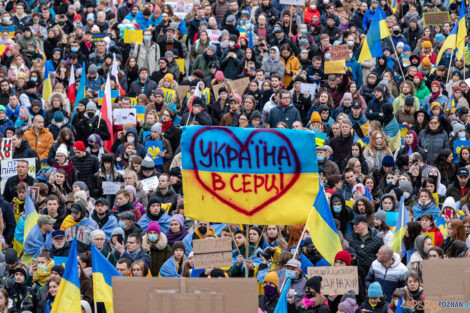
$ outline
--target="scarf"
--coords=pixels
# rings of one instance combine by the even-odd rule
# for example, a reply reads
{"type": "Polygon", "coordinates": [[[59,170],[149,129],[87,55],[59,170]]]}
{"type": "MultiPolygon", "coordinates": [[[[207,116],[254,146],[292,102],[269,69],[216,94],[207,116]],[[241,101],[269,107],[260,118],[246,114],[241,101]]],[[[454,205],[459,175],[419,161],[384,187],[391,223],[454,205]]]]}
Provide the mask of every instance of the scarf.
{"type": "Polygon", "coordinates": [[[166,231],[166,236],[169,244],[173,245],[172,244],[177,241],[181,241],[185,238],[188,233],[188,232],[184,226],[180,226],[182,227],[182,229],[179,233],[175,233],[171,232],[171,229],[168,229],[167,233],[166,231]]]}
{"type": "Polygon", "coordinates": [[[65,166],[64,164],[63,166],[56,163],[53,164],[53,167],[56,168],[60,168],[65,170],[66,174],[66,178],[68,179],[73,169],[73,165],[72,161],[68,161],[65,166]]]}
{"type": "Polygon", "coordinates": [[[68,215],[64,220],[60,228],[60,230],[65,230],[75,226],[80,223],[78,222],[77,222],[72,219],[71,215],[68,215]]]}
{"type": "Polygon", "coordinates": [[[18,223],[18,221],[20,217],[22,212],[24,212],[24,208],[25,200],[21,200],[17,197],[14,197],[12,201],[14,205],[13,206],[16,223],[18,223]]]}
{"type": "Polygon", "coordinates": [[[430,103],[434,102],[435,98],[436,100],[437,98],[440,94],[440,90],[439,92],[431,92],[431,97],[429,101],[429,103],[430,103]]]}
{"type": "Polygon", "coordinates": [[[172,123],[172,121],[170,120],[167,122],[163,122],[163,121],[161,122],[162,126],[162,133],[165,133],[167,129],[171,127],[172,123]]]}
{"type": "Polygon", "coordinates": [[[132,211],[134,209],[133,204],[132,202],[128,202],[128,203],[122,206],[118,206],[117,204],[116,208],[119,213],[121,213],[127,211],[132,211]]]}

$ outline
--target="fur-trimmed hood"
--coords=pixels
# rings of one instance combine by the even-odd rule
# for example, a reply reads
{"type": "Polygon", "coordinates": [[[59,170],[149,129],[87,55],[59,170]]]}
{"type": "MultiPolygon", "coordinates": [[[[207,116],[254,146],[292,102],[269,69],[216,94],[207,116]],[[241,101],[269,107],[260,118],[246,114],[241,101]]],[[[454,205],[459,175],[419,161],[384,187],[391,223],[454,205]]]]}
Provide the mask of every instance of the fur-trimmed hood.
{"type": "Polygon", "coordinates": [[[151,248],[156,248],[161,251],[165,249],[166,248],[168,243],[166,235],[162,232],[161,232],[158,239],[156,243],[149,242],[148,235],[147,233],[143,238],[142,243],[142,249],[148,253],[149,253],[151,248]]]}

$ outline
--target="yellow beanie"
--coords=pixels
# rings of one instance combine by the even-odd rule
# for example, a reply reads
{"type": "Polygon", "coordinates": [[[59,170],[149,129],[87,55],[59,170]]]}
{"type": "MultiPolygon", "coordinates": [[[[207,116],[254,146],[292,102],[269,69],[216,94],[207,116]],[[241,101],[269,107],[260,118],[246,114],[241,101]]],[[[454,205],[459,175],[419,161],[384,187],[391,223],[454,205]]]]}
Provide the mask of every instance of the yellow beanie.
{"type": "Polygon", "coordinates": [[[277,287],[279,287],[279,279],[277,274],[276,271],[272,271],[267,273],[264,279],[264,282],[269,282],[273,284],[277,287]]]}
{"type": "Polygon", "coordinates": [[[432,48],[432,43],[429,41],[424,41],[422,45],[422,48],[432,48]]]}
{"type": "Polygon", "coordinates": [[[168,73],[162,78],[165,79],[169,79],[173,84],[173,74],[169,73],[168,73]]]}
{"type": "Polygon", "coordinates": [[[423,58],[422,62],[422,66],[427,66],[425,67],[431,66],[431,62],[428,56],[427,56],[423,58]]]}
{"type": "Polygon", "coordinates": [[[316,122],[320,122],[321,123],[322,121],[320,115],[317,111],[314,111],[311,116],[310,122],[312,123],[316,122]]]}
{"type": "Polygon", "coordinates": [[[439,106],[437,107],[442,108],[441,104],[438,102],[432,102],[431,105],[431,109],[436,106],[439,106]]]}

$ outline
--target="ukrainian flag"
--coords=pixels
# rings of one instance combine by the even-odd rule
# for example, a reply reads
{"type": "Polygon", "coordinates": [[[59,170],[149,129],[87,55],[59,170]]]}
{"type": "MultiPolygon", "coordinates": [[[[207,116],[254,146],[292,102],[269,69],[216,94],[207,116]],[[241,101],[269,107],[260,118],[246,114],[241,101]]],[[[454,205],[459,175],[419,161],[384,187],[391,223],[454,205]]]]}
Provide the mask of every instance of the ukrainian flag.
{"type": "Polygon", "coordinates": [[[454,95],[452,92],[450,99],[448,100],[448,104],[446,108],[446,110],[449,110],[454,111],[450,113],[455,113],[456,105],[454,97],[454,95]]]}
{"type": "Polygon", "coordinates": [[[318,131],[319,130],[313,130],[313,134],[314,132],[316,146],[320,146],[320,147],[324,146],[324,145],[327,135],[326,133],[318,131]]]}
{"type": "Polygon", "coordinates": [[[321,184],[314,203],[314,204],[306,224],[307,230],[309,231],[312,241],[316,248],[326,261],[332,265],[334,264],[334,259],[337,253],[342,250],[340,239],[338,233],[322,184],[321,184]]]}
{"type": "Polygon", "coordinates": [[[77,241],[75,238],[72,242],[67,262],[65,266],[64,274],[61,280],[57,294],[53,303],[51,313],[61,313],[65,312],[70,313],[81,313],[82,311],[80,301],[81,301],[80,284],[78,271],[77,250],[77,241]]]}
{"type": "Polygon", "coordinates": [[[292,282],[291,279],[287,279],[284,286],[276,306],[274,312],[275,313],[287,313],[288,311],[287,297],[287,293],[290,288],[291,282],[292,282]]]}
{"type": "Polygon", "coordinates": [[[83,62],[82,65],[82,73],[80,78],[79,87],[77,92],[75,101],[73,109],[72,118],[76,113],[76,108],[78,104],[81,100],[85,98],[85,94],[86,76],[86,71],[85,62],[83,62]]]}
{"type": "Polygon", "coordinates": [[[404,204],[404,197],[401,197],[400,204],[400,208],[398,214],[396,225],[393,231],[393,236],[391,246],[396,253],[400,253],[401,247],[402,242],[405,234],[406,228],[406,223],[410,222],[410,217],[407,209],[404,204]]]}
{"type": "Polygon", "coordinates": [[[462,1],[460,11],[460,17],[458,25],[457,37],[456,42],[456,46],[457,50],[456,55],[456,59],[459,60],[464,56],[465,44],[465,39],[467,35],[466,18],[467,14],[467,10],[466,1],[462,1]]]}
{"type": "Polygon", "coordinates": [[[358,61],[360,63],[366,61],[375,57],[383,57],[381,40],[390,36],[390,33],[385,20],[386,16],[385,12],[380,8],[377,8],[370,25],[368,31],[366,40],[363,45],[358,61]]]}
{"type": "Polygon", "coordinates": [[[106,309],[106,313],[113,313],[113,302],[112,279],[113,276],[122,276],[113,266],[102,254],[93,243],[91,246],[92,270],[94,297],[94,302],[103,302],[106,309]]]}
{"type": "Polygon", "coordinates": [[[457,22],[450,33],[449,34],[441,48],[438,54],[437,59],[434,66],[431,70],[430,74],[432,74],[436,69],[439,64],[440,61],[444,52],[448,49],[456,50],[457,33],[459,28],[459,22],[457,22]]]}
{"type": "Polygon", "coordinates": [[[358,142],[361,146],[363,148],[367,146],[367,144],[363,142],[361,138],[357,135],[358,134],[354,132],[353,142],[355,143],[358,142]]]}
{"type": "MultiPolygon", "coordinates": [[[[27,192],[25,200],[24,230],[23,241],[26,240],[27,237],[32,228],[37,224],[38,214],[36,210],[33,202],[29,195],[29,192],[27,192]]],[[[29,260],[33,257],[25,255],[21,256],[24,263],[29,264],[31,260],[29,260]]],[[[23,245],[15,240],[16,244],[16,249],[19,253],[23,249],[23,245]]]]}
{"type": "Polygon", "coordinates": [[[52,93],[52,87],[50,75],[48,68],[45,65],[45,72],[44,76],[42,94],[42,98],[44,101],[48,101],[52,93]]]}
{"type": "Polygon", "coordinates": [[[398,9],[399,3],[399,1],[397,0],[392,0],[392,2],[391,9],[393,14],[395,14],[398,9]]]}

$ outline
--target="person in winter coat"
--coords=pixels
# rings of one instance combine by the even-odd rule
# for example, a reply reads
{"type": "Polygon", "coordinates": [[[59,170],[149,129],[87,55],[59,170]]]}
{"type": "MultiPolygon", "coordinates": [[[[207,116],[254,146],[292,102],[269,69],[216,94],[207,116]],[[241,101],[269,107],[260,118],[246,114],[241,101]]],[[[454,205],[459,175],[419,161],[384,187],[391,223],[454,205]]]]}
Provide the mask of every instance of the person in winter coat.
{"type": "Polygon", "coordinates": [[[211,74],[210,69],[211,67],[216,66],[220,67],[220,63],[216,55],[217,49],[216,45],[211,44],[207,46],[207,47],[203,52],[196,57],[194,63],[192,63],[193,65],[193,72],[196,70],[200,70],[204,72],[205,76],[209,77],[211,74]]]}
{"type": "Polygon", "coordinates": [[[116,150],[115,155],[119,156],[120,155],[124,153],[124,146],[126,142],[129,142],[134,143],[136,150],[136,154],[142,157],[143,158],[145,158],[147,151],[144,145],[138,142],[137,143],[138,138],[138,134],[136,128],[132,127],[126,131],[125,136],[125,142],[119,145],[116,150]]]}
{"type": "Polygon", "coordinates": [[[418,72],[414,74],[413,78],[413,82],[415,86],[415,97],[419,98],[420,103],[424,101],[427,96],[431,94],[431,93],[426,85],[423,80],[423,76],[422,73],[418,72]]]}
{"type": "Polygon", "coordinates": [[[172,252],[168,243],[166,235],[160,230],[159,222],[150,222],[147,228],[146,235],[142,239],[142,248],[145,252],[151,256],[151,265],[150,269],[152,276],[157,277],[161,267],[166,260],[172,256],[172,252]]]}
{"type": "Polygon", "coordinates": [[[152,31],[146,30],[143,35],[143,40],[142,44],[135,44],[130,54],[130,57],[134,57],[136,60],[139,68],[147,68],[149,73],[152,73],[159,70],[158,63],[161,57],[160,52],[160,48],[158,44],[152,41],[152,31]]]}
{"type": "Polygon", "coordinates": [[[367,119],[372,120],[380,120],[381,117],[383,117],[382,106],[389,103],[390,102],[384,92],[384,89],[380,86],[376,86],[373,90],[374,99],[370,100],[368,103],[366,111],[366,115],[367,119]]]}
{"type": "Polygon", "coordinates": [[[341,164],[348,154],[351,149],[353,142],[353,136],[351,133],[351,123],[348,118],[343,120],[340,126],[340,130],[341,134],[333,138],[330,143],[331,148],[333,149],[333,153],[331,159],[333,161],[337,164],[341,164]]]}
{"type": "Polygon", "coordinates": [[[77,181],[77,174],[72,161],[70,161],[69,154],[67,148],[65,144],[61,144],[57,150],[55,160],[53,164],[53,168],[59,169],[63,169],[66,173],[66,179],[69,185],[73,185],[73,183],[77,181]]]}
{"type": "Polygon", "coordinates": [[[433,102],[438,102],[441,106],[442,107],[447,107],[448,97],[442,94],[442,87],[440,82],[436,80],[434,80],[431,84],[431,93],[424,98],[424,100],[422,100],[422,104],[421,108],[427,112],[429,114],[431,111],[431,106],[433,102]]]}
{"type": "Polygon", "coordinates": [[[299,60],[292,51],[292,48],[287,44],[283,44],[281,47],[281,55],[280,59],[284,64],[284,69],[285,67],[283,78],[283,83],[285,88],[289,88],[294,76],[295,76],[300,68],[300,64],[299,60]]]}
{"type": "Polygon", "coordinates": [[[373,261],[366,278],[365,287],[368,288],[372,283],[377,282],[384,288],[383,292],[383,296],[386,301],[391,301],[393,293],[397,288],[401,288],[405,286],[408,270],[406,266],[400,262],[401,260],[398,254],[394,253],[392,248],[388,246],[382,246],[377,253],[377,259],[373,261]]]}
{"type": "Polygon", "coordinates": [[[94,174],[99,171],[99,161],[97,157],[93,155],[86,151],[85,145],[82,141],[78,141],[73,145],[73,149],[75,153],[70,159],[73,164],[75,169],[77,173],[77,180],[85,182],[86,185],[91,187],[94,186],[93,179],[94,174]]]}
{"type": "Polygon", "coordinates": [[[425,159],[426,163],[431,163],[435,159],[441,149],[450,149],[448,134],[443,128],[440,119],[436,116],[432,116],[427,127],[419,133],[418,138],[418,145],[426,151],[425,159]]]}
{"type": "Polygon", "coordinates": [[[204,103],[204,100],[196,96],[192,102],[192,110],[189,112],[185,112],[182,117],[181,124],[182,126],[186,126],[191,124],[202,125],[211,125],[212,121],[210,116],[204,103]]]}
{"type": "Polygon", "coordinates": [[[13,285],[7,288],[9,294],[9,298],[13,300],[13,305],[16,309],[16,313],[17,312],[33,311],[33,300],[34,292],[32,288],[28,286],[26,281],[27,273],[24,267],[18,266],[20,267],[16,267],[14,271],[15,281],[13,285]]]}
{"type": "Polygon", "coordinates": [[[294,296],[288,296],[288,313],[299,313],[303,312],[314,313],[329,313],[331,312],[327,305],[327,299],[321,292],[321,288],[322,276],[314,276],[307,280],[304,287],[305,295],[297,305],[294,301],[294,296]]]}
{"type": "Polygon", "coordinates": [[[372,72],[368,74],[366,83],[361,86],[360,91],[361,96],[363,97],[367,104],[368,103],[373,99],[373,93],[374,89],[378,84],[379,83],[378,76],[376,73],[372,72]]]}
{"type": "Polygon", "coordinates": [[[86,146],[89,146],[88,141],[88,137],[92,134],[98,134],[103,141],[111,139],[110,132],[106,123],[100,122],[101,119],[99,114],[97,114],[98,109],[95,103],[90,101],[86,106],[85,119],[80,120],[76,128],[77,140],[83,141],[86,146]]]}
{"type": "Polygon", "coordinates": [[[118,224],[117,219],[111,212],[109,208],[109,203],[105,198],[100,198],[96,200],[94,210],[92,214],[92,218],[98,225],[99,229],[105,233],[105,240],[108,241],[111,239],[114,229],[118,228],[118,224]]]}
{"type": "Polygon", "coordinates": [[[389,303],[383,298],[383,294],[381,284],[378,282],[374,282],[369,285],[367,294],[367,298],[359,307],[358,312],[381,313],[387,313],[388,311],[389,303]]]}
{"type": "Polygon", "coordinates": [[[236,79],[239,74],[238,70],[240,66],[244,59],[244,52],[237,44],[238,39],[236,35],[230,35],[229,43],[229,47],[225,49],[220,59],[221,61],[221,69],[224,73],[226,79],[236,79]]]}
{"type": "Polygon", "coordinates": [[[115,165],[115,159],[112,154],[106,153],[101,157],[100,168],[98,172],[94,174],[94,184],[92,188],[92,196],[97,199],[98,198],[105,197],[108,203],[115,203],[115,195],[109,194],[103,194],[103,182],[124,182],[123,176],[116,170],[115,165]]]}
{"type": "MultiPolygon", "coordinates": [[[[423,235],[428,236],[432,239],[432,246],[440,247],[444,241],[443,236],[440,230],[436,226],[432,214],[428,213],[424,213],[421,218],[420,223],[422,227],[422,231],[423,235]]],[[[455,202],[451,196],[444,201],[443,208],[453,205],[454,209],[452,210],[456,210],[456,206],[455,202]],[[449,203],[454,202],[451,204],[449,203]]]]}
{"type": "Polygon", "coordinates": [[[422,279],[420,276],[414,273],[410,272],[406,280],[406,289],[409,293],[414,301],[415,301],[415,305],[414,312],[419,313],[424,313],[424,309],[425,301],[423,292],[422,279]]]}
{"type": "Polygon", "coordinates": [[[437,219],[439,217],[440,211],[439,207],[436,206],[434,198],[430,191],[426,189],[422,189],[418,194],[418,201],[412,209],[413,213],[414,220],[419,220],[425,213],[429,213],[432,215],[433,219],[437,219]]]}
{"type": "Polygon", "coordinates": [[[300,121],[301,119],[299,111],[292,105],[290,93],[287,91],[282,91],[280,95],[281,100],[277,107],[272,108],[268,115],[267,122],[271,128],[275,128],[279,122],[283,122],[287,124],[289,128],[292,128],[292,124],[296,121],[300,121]]]}
{"type": "Polygon", "coordinates": [[[30,146],[38,155],[40,160],[47,159],[49,152],[49,150],[52,145],[54,140],[52,135],[47,128],[44,127],[44,119],[41,115],[36,115],[33,120],[34,126],[30,129],[24,133],[24,139],[28,141],[30,146]]]}
{"type": "Polygon", "coordinates": [[[10,203],[6,201],[4,197],[0,195],[0,206],[3,219],[3,232],[2,234],[6,244],[11,245],[14,236],[16,224],[15,218],[14,216],[13,209],[10,203]]]}
{"type": "Polygon", "coordinates": [[[379,211],[374,213],[374,219],[373,217],[374,223],[374,227],[378,232],[378,236],[382,238],[384,245],[389,246],[391,246],[392,241],[393,237],[393,234],[389,227],[386,223],[387,215],[385,211],[381,210],[379,211]]]}
{"type": "Polygon", "coordinates": [[[274,46],[269,49],[269,59],[268,59],[262,63],[261,69],[265,71],[265,76],[268,78],[275,74],[282,78],[284,76],[285,70],[285,64],[280,59],[279,49],[275,46],[274,46]]]}
{"type": "Polygon", "coordinates": [[[419,235],[415,240],[414,245],[416,252],[413,253],[407,266],[410,273],[417,274],[421,279],[423,274],[422,267],[422,261],[429,258],[429,251],[433,246],[432,239],[428,236],[423,235],[419,235]]]}
{"type": "Polygon", "coordinates": [[[364,215],[357,215],[353,221],[353,227],[354,231],[346,235],[345,238],[349,243],[350,247],[354,248],[356,252],[359,266],[358,269],[360,279],[365,280],[367,274],[372,263],[375,259],[378,251],[383,245],[382,239],[378,236],[376,231],[369,226],[367,219],[364,215]],[[366,238],[364,242],[361,238],[366,238]]]}
{"type": "Polygon", "coordinates": [[[452,183],[447,189],[446,193],[446,197],[453,197],[454,200],[459,201],[463,196],[467,195],[470,189],[469,171],[466,167],[462,167],[458,169],[457,174],[457,180],[452,183]]]}
{"type": "MultiPolygon", "coordinates": [[[[149,78],[149,69],[148,69],[144,67],[140,67],[139,70],[139,77],[136,81],[132,82],[129,88],[128,94],[132,97],[135,97],[141,94],[145,94],[149,99],[152,93],[157,87],[157,83],[149,78]]],[[[161,62],[166,63],[166,60],[159,60],[159,64],[161,62]]]]}
{"type": "Polygon", "coordinates": [[[263,288],[264,294],[260,296],[260,308],[263,312],[270,313],[274,313],[279,297],[279,290],[278,292],[279,284],[279,280],[278,275],[276,271],[269,271],[264,277],[263,284],[264,284],[263,288]]]}
{"type": "Polygon", "coordinates": [[[13,127],[14,125],[13,121],[7,117],[6,110],[5,106],[1,105],[0,106],[0,134],[3,138],[5,136],[5,132],[8,127],[13,127]]]}
{"type": "Polygon", "coordinates": [[[344,198],[341,193],[342,192],[337,191],[331,196],[330,201],[330,207],[334,218],[340,222],[340,228],[341,232],[345,235],[352,231],[352,226],[351,222],[354,218],[354,214],[351,208],[347,207],[344,198]]]}
{"type": "Polygon", "coordinates": [[[415,131],[409,129],[405,135],[405,138],[404,143],[398,151],[397,153],[397,157],[401,155],[410,155],[415,152],[421,153],[420,154],[424,157],[425,153],[424,149],[419,146],[418,145],[418,138],[415,131]]]}
{"type": "Polygon", "coordinates": [[[63,112],[59,111],[56,111],[53,116],[53,118],[48,127],[48,128],[53,137],[55,141],[59,135],[60,131],[65,128],[67,128],[73,132],[74,131],[74,127],[70,123],[68,118],[64,116],[63,112]]]}

